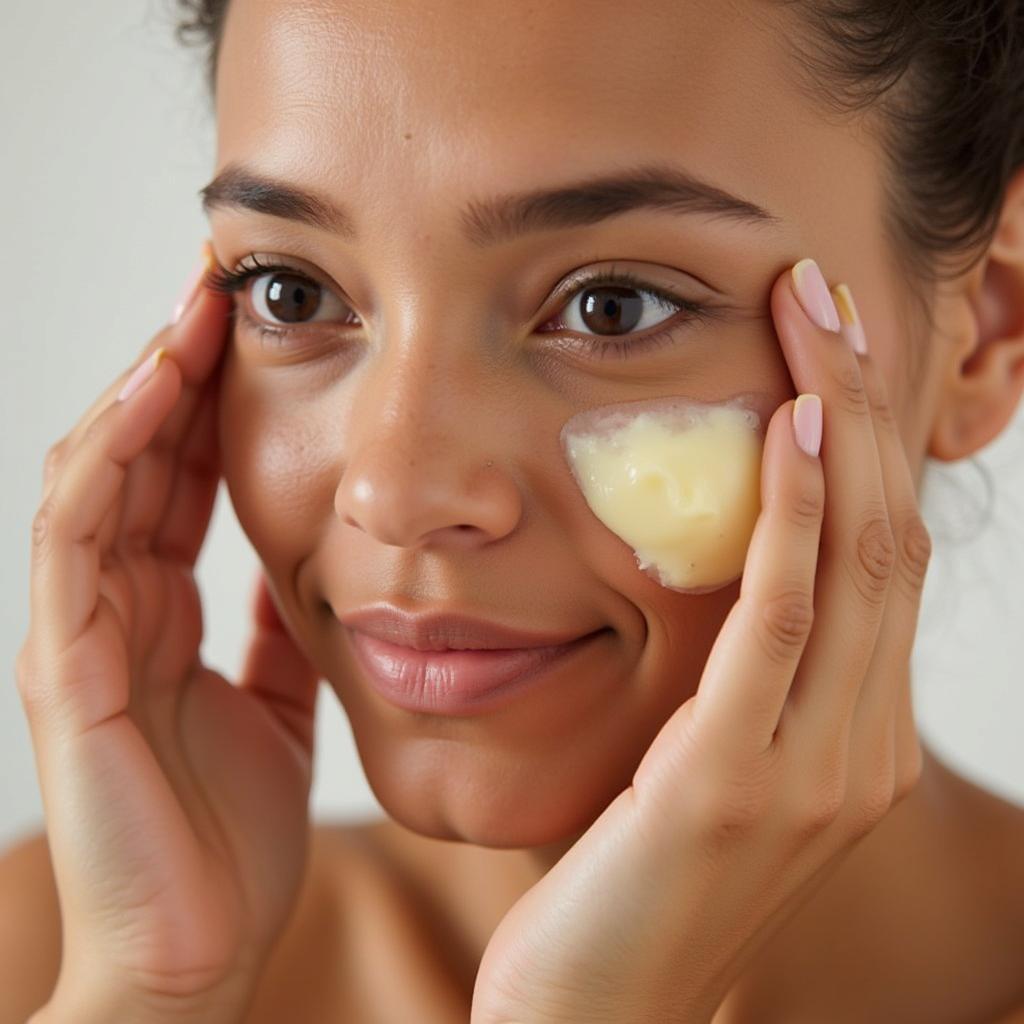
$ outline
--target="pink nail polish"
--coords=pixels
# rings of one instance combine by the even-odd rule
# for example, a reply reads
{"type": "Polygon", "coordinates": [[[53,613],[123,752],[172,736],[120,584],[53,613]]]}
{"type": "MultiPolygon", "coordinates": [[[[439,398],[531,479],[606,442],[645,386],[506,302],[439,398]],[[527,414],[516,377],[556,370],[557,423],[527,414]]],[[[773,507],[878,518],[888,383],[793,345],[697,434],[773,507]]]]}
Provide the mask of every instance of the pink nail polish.
{"type": "Polygon", "coordinates": [[[791,272],[795,294],[808,317],[818,326],[826,330],[838,333],[840,329],[839,315],[825,280],[814,259],[806,258],[793,265],[791,272]]]}
{"type": "Polygon", "coordinates": [[[805,393],[798,396],[793,407],[792,414],[794,433],[798,446],[809,455],[816,458],[819,454],[822,432],[822,403],[819,395],[811,393],[805,393]]]}

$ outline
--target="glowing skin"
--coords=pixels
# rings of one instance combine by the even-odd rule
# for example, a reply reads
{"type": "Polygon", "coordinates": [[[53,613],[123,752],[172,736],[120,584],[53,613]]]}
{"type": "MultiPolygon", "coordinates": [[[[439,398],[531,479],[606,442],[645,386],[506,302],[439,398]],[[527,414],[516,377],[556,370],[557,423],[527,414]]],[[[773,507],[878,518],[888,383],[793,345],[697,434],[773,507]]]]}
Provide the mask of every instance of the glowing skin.
{"type": "MultiPolygon", "coordinates": [[[[478,956],[504,913],[623,792],[662,726],[695,693],[711,648],[741,589],[739,582],[702,596],[676,592],[638,570],[630,548],[592,514],[567,468],[558,433],[583,410],[681,395],[711,405],[756,390],[762,422],[796,392],[767,305],[775,276],[804,256],[814,256],[830,282],[849,282],[918,482],[927,452],[949,461],[967,455],[1000,432],[1018,399],[1006,326],[1020,324],[1019,272],[1006,255],[938,291],[929,329],[887,231],[884,161],[871,124],[831,117],[796,80],[797,5],[667,0],[645,3],[531,4],[442,2],[318,3],[231,0],[218,68],[216,172],[238,162],[345,205],[353,231],[328,230],[250,209],[215,208],[210,219],[217,258],[232,269],[252,254],[311,275],[324,287],[324,304],[288,337],[262,337],[248,320],[273,324],[266,276],[237,298],[240,313],[221,379],[218,439],[225,481],[238,522],[266,569],[285,618],[344,708],[368,783],[395,826],[386,830],[439,867],[424,893],[450,877],[469,957],[478,956]],[[374,699],[332,613],[384,599],[412,608],[446,606],[521,627],[579,634],[609,627],[587,660],[497,716],[441,721],[396,712],[374,699]],[[535,230],[482,247],[464,236],[466,203],[571,183],[640,164],[682,168],[771,212],[770,224],[659,207],[634,209],[592,224],[535,230]],[[714,310],[707,319],[675,318],[647,297],[644,328],[672,330],[661,342],[605,359],[575,344],[599,340],[559,284],[613,265],[714,310]],[[977,338],[992,339],[976,358],[966,359],[977,338]]],[[[989,904],[965,899],[936,856],[978,836],[956,834],[929,756],[929,783],[859,848],[753,971],[783,1019],[835,1019],[791,1004],[813,990],[864,996],[863,956],[880,967],[880,992],[912,942],[925,994],[935,992],[935,962],[914,933],[913,921],[936,921],[940,902],[957,908],[933,934],[936,952],[963,948],[956,936],[1004,934],[979,919],[965,925],[959,908],[989,904]],[[825,937],[839,928],[849,955],[837,958],[825,937]]],[[[957,975],[958,994],[991,963],[979,947],[957,975]]],[[[382,986],[395,987],[393,951],[379,957],[382,986]]],[[[797,352],[793,369],[814,367],[814,353],[797,352]]],[[[1010,223],[1004,255],[1024,233],[1010,223]]]]}
{"type": "Polygon", "coordinates": [[[563,445],[575,477],[593,513],[633,549],[640,569],[649,572],[665,587],[697,594],[716,590],[742,575],[747,550],[760,509],[760,480],[763,443],[759,415],[740,398],[715,406],[679,398],[593,409],[572,418],[561,431],[563,445]]]}

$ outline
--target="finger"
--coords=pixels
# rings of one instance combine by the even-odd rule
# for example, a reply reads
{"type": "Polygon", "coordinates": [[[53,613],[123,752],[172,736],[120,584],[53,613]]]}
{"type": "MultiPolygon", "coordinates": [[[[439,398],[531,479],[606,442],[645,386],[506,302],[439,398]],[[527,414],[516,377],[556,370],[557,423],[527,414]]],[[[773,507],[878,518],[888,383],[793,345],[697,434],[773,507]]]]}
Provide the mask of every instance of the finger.
{"type": "Polygon", "coordinates": [[[296,644],[277,609],[264,572],[260,569],[249,601],[253,630],[238,686],[261,699],[305,754],[312,756],[314,738],[315,709],[320,673],[296,644]]]}
{"type": "Polygon", "coordinates": [[[221,477],[221,469],[218,430],[219,374],[205,388],[193,420],[183,441],[174,468],[168,497],[158,526],[154,532],[151,547],[154,553],[163,558],[179,561],[190,567],[194,566],[206,537],[221,477]]]}
{"type": "MultiPolygon", "coordinates": [[[[860,354],[859,359],[863,383],[870,407],[895,538],[896,565],[872,659],[856,706],[851,736],[851,749],[867,759],[866,770],[878,765],[878,752],[871,744],[891,742],[890,767],[899,775],[900,750],[905,761],[908,754],[905,736],[896,750],[894,716],[907,713],[907,702],[901,703],[901,694],[910,695],[910,663],[917,628],[924,584],[932,549],[930,535],[920,514],[918,497],[899,427],[892,410],[884,377],[870,354],[860,354]]],[[[855,310],[847,288],[838,296],[840,304],[848,302],[850,310],[855,310]]],[[[909,755],[912,761],[916,756],[911,749],[909,755]]]]}
{"type": "Polygon", "coordinates": [[[693,714],[702,735],[707,737],[712,748],[733,759],[761,753],[769,747],[813,623],[815,603],[815,581],[826,486],[820,460],[797,446],[792,421],[795,402],[786,401],[772,416],[765,439],[761,480],[761,509],[749,545],[739,596],[716,639],[705,666],[695,697],[693,714]]]}
{"type": "Polygon", "coordinates": [[[233,307],[233,299],[205,287],[208,273],[217,265],[211,244],[207,239],[201,248],[200,265],[203,270],[197,282],[193,299],[177,323],[168,323],[149,340],[133,364],[119,375],[97,398],[68,433],[50,449],[44,466],[42,500],[46,498],[56,471],[92,422],[114,401],[130,374],[158,348],[165,347],[180,369],[184,378],[190,382],[200,379],[209,372],[209,364],[219,357],[219,337],[233,307]]]}
{"type": "Polygon", "coordinates": [[[34,518],[30,590],[31,628],[51,657],[62,653],[84,629],[97,608],[101,556],[98,536],[101,525],[119,496],[129,466],[151,441],[180,394],[181,374],[173,360],[164,357],[143,386],[125,402],[115,401],[96,418],[69,455],[34,518]]]}
{"type": "MultiPolygon", "coordinates": [[[[793,288],[793,273],[781,275],[772,291],[771,304],[781,344],[798,389],[821,393],[827,421],[821,455],[828,498],[822,526],[822,554],[816,587],[815,618],[822,626],[811,631],[783,717],[799,724],[799,734],[818,751],[836,751],[846,742],[858,694],[870,661],[884,610],[891,570],[893,538],[875,435],[856,354],[839,333],[824,329],[808,318],[793,288]]],[[[832,302],[826,287],[823,301],[832,302]]]]}
{"type": "Polygon", "coordinates": [[[100,531],[103,549],[114,546],[125,552],[138,553],[152,549],[155,531],[163,519],[178,475],[181,443],[192,427],[192,423],[209,381],[215,375],[224,348],[230,321],[225,315],[224,297],[206,288],[200,288],[192,305],[188,307],[181,320],[169,329],[178,350],[187,361],[182,370],[182,391],[177,404],[160,427],[152,443],[131,465],[119,502],[112,508],[100,531]]]}

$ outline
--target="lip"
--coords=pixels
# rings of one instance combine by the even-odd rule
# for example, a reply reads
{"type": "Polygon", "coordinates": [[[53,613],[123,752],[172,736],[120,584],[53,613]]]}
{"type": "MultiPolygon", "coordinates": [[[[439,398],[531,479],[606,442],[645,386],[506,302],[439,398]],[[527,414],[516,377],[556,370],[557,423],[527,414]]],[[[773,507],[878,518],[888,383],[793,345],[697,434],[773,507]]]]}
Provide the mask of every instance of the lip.
{"type": "Polygon", "coordinates": [[[594,646],[595,639],[611,631],[605,627],[582,634],[530,632],[467,616],[450,613],[416,615],[388,606],[378,606],[338,617],[348,629],[352,645],[373,689],[390,703],[406,710],[452,716],[469,716],[500,707],[530,687],[545,682],[556,686],[555,675],[581,652],[594,646]]]}
{"type": "Polygon", "coordinates": [[[585,635],[587,631],[564,632],[560,633],[523,630],[480,618],[450,612],[412,613],[391,605],[379,604],[336,616],[345,625],[380,640],[421,651],[468,650],[489,650],[519,648],[552,647],[571,642],[585,635]]]}

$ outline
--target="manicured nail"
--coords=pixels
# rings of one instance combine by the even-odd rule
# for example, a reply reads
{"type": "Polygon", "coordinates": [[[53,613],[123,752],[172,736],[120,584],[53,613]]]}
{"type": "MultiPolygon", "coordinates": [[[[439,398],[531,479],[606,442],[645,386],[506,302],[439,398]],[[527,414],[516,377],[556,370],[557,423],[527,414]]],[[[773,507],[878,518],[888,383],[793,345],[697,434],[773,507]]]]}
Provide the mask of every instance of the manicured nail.
{"type": "Polygon", "coordinates": [[[855,305],[850,288],[843,283],[836,286],[831,292],[841,320],[841,333],[853,349],[860,354],[867,354],[867,348],[866,335],[855,305]]]}
{"type": "Polygon", "coordinates": [[[813,259],[805,258],[796,263],[791,270],[795,293],[806,314],[818,327],[838,333],[840,328],[839,316],[825,280],[817,264],[813,259]]]}
{"type": "Polygon", "coordinates": [[[212,247],[207,239],[203,244],[200,257],[190,274],[175,305],[172,315],[171,323],[176,324],[187,310],[198,293],[200,283],[204,274],[208,269],[212,269],[214,264],[212,247]]]}
{"type": "Polygon", "coordinates": [[[816,394],[806,393],[798,396],[794,404],[792,414],[795,439],[802,450],[812,457],[818,457],[822,434],[822,406],[820,397],[816,394]]]}
{"type": "Polygon", "coordinates": [[[152,353],[143,363],[138,366],[125,383],[118,395],[118,401],[124,401],[138,390],[142,384],[152,376],[167,351],[166,346],[161,346],[152,353]]]}

